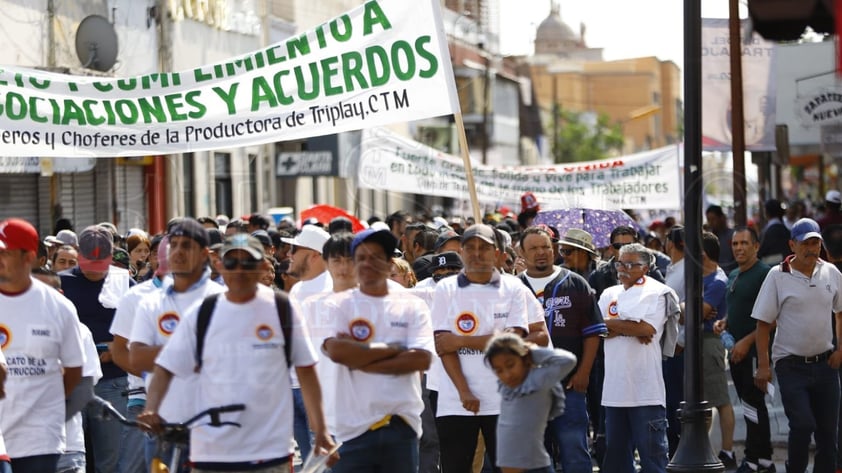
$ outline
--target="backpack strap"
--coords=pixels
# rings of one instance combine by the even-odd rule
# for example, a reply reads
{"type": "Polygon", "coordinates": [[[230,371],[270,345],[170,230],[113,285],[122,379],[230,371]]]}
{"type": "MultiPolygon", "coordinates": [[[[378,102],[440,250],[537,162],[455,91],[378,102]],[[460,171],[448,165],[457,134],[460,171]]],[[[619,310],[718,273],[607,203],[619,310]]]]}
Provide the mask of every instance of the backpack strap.
{"type": "MultiPolygon", "coordinates": [[[[197,321],[197,335],[194,373],[198,373],[201,371],[205,338],[207,333],[210,322],[219,294],[215,294],[205,298],[200,306],[197,321]]],[[[279,320],[284,341],[284,353],[288,369],[291,365],[292,321],[290,304],[287,296],[279,291],[275,291],[275,304],[279,320]]]]}
{"type": "Polygon", "coordinates": [[[284,353],[288,369],[291,365],[292,322],[291,313],[291,309],[288,296],[284,293],[280,291],[275,291],[275,304],[279,320],[284,341],[284,353]]]}
{"type": "Polygon", "coordinates": [[[201,304],[198,315],[197,324],[197,335],[194,372],[198,374],[201,370],[204,346],[205,339],[210,321],[212,315],[218,298],[218,294],[214,294],[206,297],[201,304]]]}

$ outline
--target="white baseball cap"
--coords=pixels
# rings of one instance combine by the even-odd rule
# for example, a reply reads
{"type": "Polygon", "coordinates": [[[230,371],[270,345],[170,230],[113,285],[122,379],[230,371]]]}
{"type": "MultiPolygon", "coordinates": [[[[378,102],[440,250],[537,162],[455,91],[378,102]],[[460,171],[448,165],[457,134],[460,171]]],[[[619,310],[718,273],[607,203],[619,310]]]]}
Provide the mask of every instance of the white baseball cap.
{"type": "Polygon", "coordinates": [[[331,235],[326,231],[319,227],[314,225],[305,225],[299,234],[294,238],[281,238],[281,241],[287,244],[307,248],[321,253],[325,243],[327,242],[331,235]]]}

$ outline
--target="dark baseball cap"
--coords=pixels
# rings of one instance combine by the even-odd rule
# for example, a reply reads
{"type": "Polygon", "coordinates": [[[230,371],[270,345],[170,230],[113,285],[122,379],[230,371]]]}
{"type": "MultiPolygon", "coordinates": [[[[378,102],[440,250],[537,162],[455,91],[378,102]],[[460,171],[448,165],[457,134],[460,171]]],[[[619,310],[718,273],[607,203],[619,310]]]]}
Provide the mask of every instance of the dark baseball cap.
{"type": "Polygon", "coordinates": [[[472,238],[479,238],[489,244],[496,245],[495,233],[491,227],[485,224],[474,224],[467,228],[462,235],[461,240],[463,245],[472,238]]]}
{"type": "Polygon", "coordinates": [[[456,232],[452,230],[446,230],[439,235],[434,245],[434,251],[437,251],[449,241],[454,240],[461,240],[463,237],[456,232]]]}
{"type": "Polygon", "coordinates": [[[445,268],[462,269],[464,266],[461,257],[458,253],[452,251],[448,251],[436,255],[432,257],[432,267],[430,268],[432,271],[445,268]]]}
{"type": "Polygon", "coordinates": [[[370,228],[357,233],[351,243],[351,255],[353,256],[358,246],[364,242],[374,242],[380,245],[384,250],[386,255],[393,255],[398,243],[397,239],[394,236],[389,230],[378,230],[370,228]]]}
{"type": "Polygon", "coordinates": [[[209,238],[207,229],[194,219],[185,217],[170,227],[168,234],[170,238],[177,236],[182,236],[190,238],[197,242],[203,248],[209,246],[209,238]]]}
{"type": "Polygon", "coordinates": [[[239,233],[230,237],[224,242],[220,251],[220,256],[223,257],[230,251],[237,250],[241,250],[245,251],[256,260],[261,260],[265,257],[263,246],[257,238],[244,233],[239,233]]]}

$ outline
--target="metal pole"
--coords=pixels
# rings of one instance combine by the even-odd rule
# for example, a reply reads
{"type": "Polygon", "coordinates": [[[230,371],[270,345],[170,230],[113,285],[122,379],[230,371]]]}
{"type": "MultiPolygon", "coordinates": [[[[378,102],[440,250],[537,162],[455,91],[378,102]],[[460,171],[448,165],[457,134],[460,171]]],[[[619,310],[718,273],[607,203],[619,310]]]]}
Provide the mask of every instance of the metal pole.
{"type": "Polygon", "coordinates": [[[746,226],[747,217],[745,162],[744,111],[743,99],[742,50],[738,0],[729,0],[729,35],[731,82],[731,118],[732,140],[733,180],[734,219],[737,226],[746,226]]]}
{"type": "Polygon", "coordinates": [[[711,410],[702,399],[701,333],[702,327],[702,294],[701,239],[702,218],[701,203],[702,188],[701,91],[701,0],[684,0],[684,40],[685,140],[684,186],[685,192],[685,271],[686,294],[685,311],[685,368],[684,389],[685,401],[681,404],[680,415],[682,428],[680,441],[675,454],[666,469],[670,472],[724,472],[724,467],[713,453],[707,431],[707,424],[712,416],[711,410]]]}
{"type": "Polygon", "coordinates": [[[481,42],[479,46],[480,51],[484,58],[485,66],[484,72],[483,89],[482,122],[482,132],[481,161],[483,165],[488,164],[487,156],[489,145],[489,133],[488,129],[489,113],[489,98],[490,80],[491,56],[490,51],[486,49],[485,44],[481,42]]]}

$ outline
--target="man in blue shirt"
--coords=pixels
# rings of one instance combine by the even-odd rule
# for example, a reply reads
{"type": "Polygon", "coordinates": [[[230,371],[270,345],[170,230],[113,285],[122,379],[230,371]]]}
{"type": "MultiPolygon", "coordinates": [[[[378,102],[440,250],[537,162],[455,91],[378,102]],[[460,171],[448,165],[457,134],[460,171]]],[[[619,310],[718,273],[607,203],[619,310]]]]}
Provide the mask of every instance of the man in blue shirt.
{"type": "MultiPolygon", "coordinates": [[[[100,350],[100,361],[104,377],[95,385],[95,393],[113,404],[123,415],[127,415],[127,398],[122,394],[127,388],[127,373],[113,363],[109,347],[113,339],[110,330],[119,297],[125,294],[134,283],[126,270],[124,279],[120,277],[120,270],[116,271],[114,276],[109,275],[113,249],[113,237],[107,229],[99,226],[89,226],[79,236],[79,266],[60,273],[62,290],[76,308],[80,321],[91,330],[94,340],[100,350]],[[111,284],[110,291],[102,291],[107,284],[111,284]]],[[[86,426],[92,441],[97,472],[109,472],[116,471],[119,456],[122,426],[114,419],[105,420],[96,417],[94,410],[85,411],[86,426]]]]}
{"type": "Polygon", "coordinates": [[[703,328],[703,347],[702,345],[704,399],[717,409],[721,428],[722,448],[719,454],[719,458],[727,468],[736,468],[737,464],[733,451],[733,435],[735,423],[734,414],[727,388],[727,379],[725,369],[725,349],[719,336],[713,328],[715,322],[727,316],[727,302],[726,298],[728,277],[718,263],[720,256],[720,240],[714,233],[703,232],[702,238],[703,310],[704,323],[703,328]]]}

